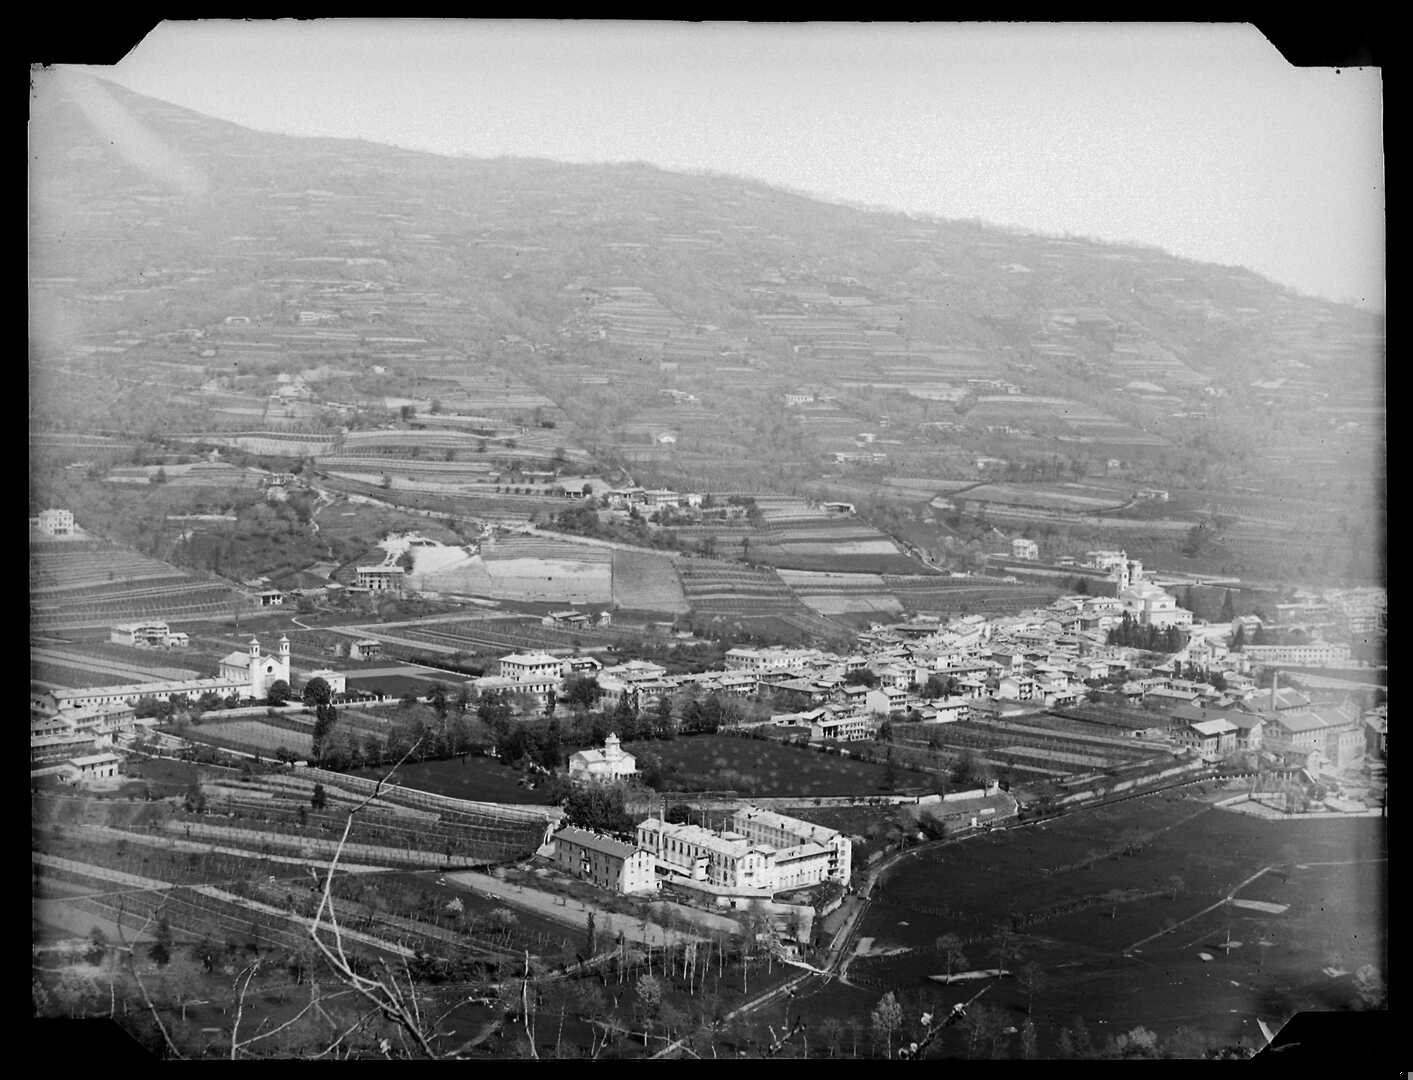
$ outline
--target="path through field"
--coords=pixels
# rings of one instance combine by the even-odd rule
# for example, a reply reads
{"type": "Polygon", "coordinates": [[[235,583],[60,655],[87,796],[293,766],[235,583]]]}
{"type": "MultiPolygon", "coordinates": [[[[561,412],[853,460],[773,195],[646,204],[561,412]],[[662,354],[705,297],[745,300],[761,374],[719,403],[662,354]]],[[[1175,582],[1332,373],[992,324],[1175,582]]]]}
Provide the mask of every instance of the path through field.
{"type": "MultiPolygon", "coordinates": [[[[589,905],[573,898],[543,892],[500,880],[492,876],[471,871],[444,874],[446,880],[473,891],[492,896],[523,907],[560,922],[582,928],[590,911],[594,914],[596,925],[602,934],[614,936],[622,932],[625,940],[641,942],[657,947],[703,939],[704,934],[689,934],[659,926],[651,922],[645,924],[636,918],[589,905]]],[[[740,933],[740,924],[728,918],[673,905],[675,909],[683,912],[695,921],[727,933],[740,933]]]]}

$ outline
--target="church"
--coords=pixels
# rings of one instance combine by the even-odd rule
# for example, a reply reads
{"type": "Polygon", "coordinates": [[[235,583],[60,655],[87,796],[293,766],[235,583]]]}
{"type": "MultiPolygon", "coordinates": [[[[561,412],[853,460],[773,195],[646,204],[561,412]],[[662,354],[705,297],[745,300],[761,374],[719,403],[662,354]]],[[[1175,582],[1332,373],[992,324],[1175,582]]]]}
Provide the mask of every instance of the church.
{"type": "Polygon", "coordinates": [[[574,753],[569,759],[569,775],[571,780],[610,783],[637,775],[635,756],[621,750],[620,741],[615,733],[609,733],[602,750],[590,749],[574,753]]]}
{"type": "Polygon", "coordinates": [[[242,692],[255,700],[267,698],[269,686],[278,681],[290,682],[290,643],[287,636],[282,635],[278,643],[277,655],[262,656],[260,643],[254,636],[250,640],[247,653],[234,651],[220,660],[219,678],[223,680],[242,681],[248,685],[248,691],[242,692]]]}

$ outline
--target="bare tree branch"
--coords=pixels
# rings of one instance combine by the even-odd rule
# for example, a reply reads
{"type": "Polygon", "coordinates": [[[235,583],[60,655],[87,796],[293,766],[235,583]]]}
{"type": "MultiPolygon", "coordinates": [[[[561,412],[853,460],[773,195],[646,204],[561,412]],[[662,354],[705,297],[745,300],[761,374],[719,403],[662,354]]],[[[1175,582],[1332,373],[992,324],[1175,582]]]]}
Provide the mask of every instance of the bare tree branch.
{"type": "Polygon", "coordinates": [[[399,760],[377,784],[369,795],[349,811],[342,836],[336,848],[325,877],[320,905],[311,923],[310,934],[312,940],[334,969],[339,978],[377,1007],[381,1013],[397,1025],[400,1041],[404,1033],[415,1040],[423,1054],[431,1058],[438,1056],[430,1044],[420,1022],[420,1011],[416,1008],[414,991],[414,1009],[410,1013],[395,979],[385,962],[384,969],[388,974],[388,980],[374,979],[358,975],[352,968],[343,948],[342,935],[333,912],[332,897],[332,880],[348,840],[355,815],[377,798],[390,777],[420,746],[421,738],[413,743],[399,760]],[[329,912],[329,923],[334,945],[332,949],[319,935],[325,911],[329,912]]]}

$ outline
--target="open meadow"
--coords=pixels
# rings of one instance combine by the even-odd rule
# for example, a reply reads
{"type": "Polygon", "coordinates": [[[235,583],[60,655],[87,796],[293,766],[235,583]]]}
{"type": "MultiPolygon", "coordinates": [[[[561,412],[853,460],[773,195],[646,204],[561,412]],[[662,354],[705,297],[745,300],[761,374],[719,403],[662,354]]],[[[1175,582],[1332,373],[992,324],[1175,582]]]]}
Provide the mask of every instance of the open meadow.
{"type": "MultiPolygon", "coordinates": [[[[1263,821],[1216,809],[1204,797],[1168,793],[1074,814],[1044,824],[992,832],[907,858],[882,881],[861,932],[895,954],[855,960],[849,978],[873,990],[931,988],[945,1005],[972,995],[980,984],[939,985],[927,978],[947,970],[932,944],[941,934],[957,934],[967,960],[957,970],[998,966],[1007,939],[1019,952],[1004,963],[1010,972],[1034,962],[1045,987],[1032,1000],[1042,1054],[1077,1016],[1111,1034],[1143,1025],[1163,1037],[1185,1025],[1229,1041],[1256,1034],[1255,1017],[1278,1023],[1300,1009],[1349,1007],[1353,997],[1349,974],[1364,963],[1386,967],[1386,822],[1377,819],[1263,821]],[[1273,905],[1260,911],[1222,903],[1227,895],[1250,880],[1236,895],[1273,905]],[[1224,949],[1228,934],[1239,947],[1224,949]]],[[[987,1000],[1019,1020],[1026,1006],[1024,979],[997,981],[987,1000]]]]}

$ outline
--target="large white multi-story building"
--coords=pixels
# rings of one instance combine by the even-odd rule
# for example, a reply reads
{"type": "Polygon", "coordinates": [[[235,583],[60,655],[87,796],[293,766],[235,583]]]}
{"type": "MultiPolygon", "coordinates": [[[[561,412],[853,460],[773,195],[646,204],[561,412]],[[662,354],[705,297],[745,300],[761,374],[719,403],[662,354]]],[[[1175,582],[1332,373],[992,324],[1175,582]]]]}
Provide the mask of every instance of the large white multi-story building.
{"type": "Polygon", "coordinates": [[[1348,644],[1340,642],[1313,641],[1304,644],[1262,645],[1247,644],[1243,646],[1243,655],[1252,663],[1284,663],[1296,665],[1321,666],[1347,664],[1350,658],[1350,648],[1348,644]]]}
{"type": "Polygon", "coordinates": [[[527,654],[513,654],[500,658],[500,676],[520,681],[540,681],[546,679],[558,680],[562,674],[562,660],[544,653],[529,653],[527,654]]]}
{"type": "Polygon", "coordinates": [[[745,808],[733,815],[730,829],[718,833],[695,825],[673,824],[651,818],[638,824],[637,845],[653,853],[660,873],[666,876],[707,883],[719,888],[767,893],[812,886],[830,878],[846,885],[851,874],[849,839],[833,830],[764,810],[745,808]]]}
{"type": "Polygon", "coordinates": [[[773,860],[774,850],[751,842],[734,832],[716,833],[696,825],[674,824],[650,817],[637,826],[637,845],[653,853],[660,873],[707,883],[725,888],[775,891],[773,860]]]}
{"type": "Polygon", "coordinates": [[[731,829],[751,840],[772,845],[783,851],[806,845],[813,845],[824,849],[827,853],[824,876],[848,885],[851,875],[851,842],[847,836],[833,829],[763,809],[747,807],[737,811],[731,819],[731,829]]]}

